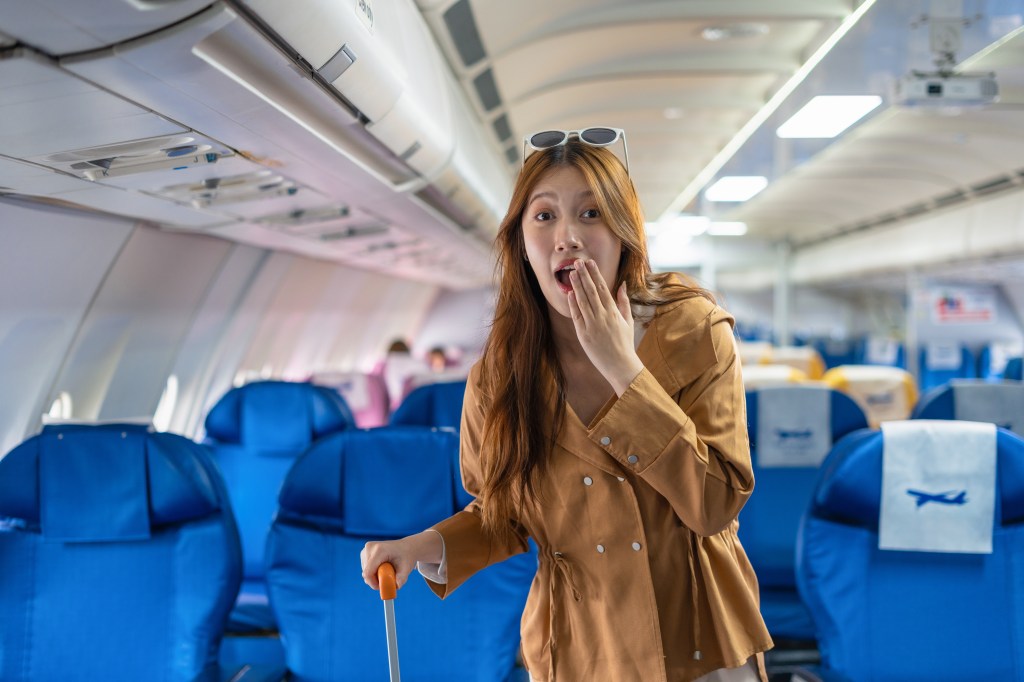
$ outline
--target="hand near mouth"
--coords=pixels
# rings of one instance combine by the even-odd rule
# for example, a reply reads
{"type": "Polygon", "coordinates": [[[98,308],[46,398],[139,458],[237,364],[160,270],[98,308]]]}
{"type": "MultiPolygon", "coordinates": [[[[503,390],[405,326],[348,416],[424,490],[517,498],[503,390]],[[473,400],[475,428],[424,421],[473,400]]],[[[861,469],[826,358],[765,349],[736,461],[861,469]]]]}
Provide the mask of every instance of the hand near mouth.
{"type": "Polygon", "coordinates": [[[572,291],[568,293],[568,303],[577,336],[589,359],[611,385],[618,396],[622,395],[642,369],[643,365],[634,348],[634,322],[625,285],[620,286],[614,299],[594,260],[580,261],[570,276],[572,291]]]}

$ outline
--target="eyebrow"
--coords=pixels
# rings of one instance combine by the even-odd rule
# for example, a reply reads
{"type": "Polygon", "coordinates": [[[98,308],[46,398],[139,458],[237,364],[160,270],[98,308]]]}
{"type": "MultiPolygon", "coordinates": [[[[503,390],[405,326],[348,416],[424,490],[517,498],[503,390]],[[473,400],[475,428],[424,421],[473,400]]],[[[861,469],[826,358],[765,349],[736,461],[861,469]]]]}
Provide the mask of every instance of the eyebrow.
{"type": "MultiPolygon", "coordinates": [[[[530,197],[527,203],[528,206],[538,199],[543,197],[552,198],[556,198],[557,196],[555,192],[547,191],[534,194],[530,197]]],[[[587,189],[577,193],[576,198],[578,199],[594,195],[593,190],[587,189]]]]}

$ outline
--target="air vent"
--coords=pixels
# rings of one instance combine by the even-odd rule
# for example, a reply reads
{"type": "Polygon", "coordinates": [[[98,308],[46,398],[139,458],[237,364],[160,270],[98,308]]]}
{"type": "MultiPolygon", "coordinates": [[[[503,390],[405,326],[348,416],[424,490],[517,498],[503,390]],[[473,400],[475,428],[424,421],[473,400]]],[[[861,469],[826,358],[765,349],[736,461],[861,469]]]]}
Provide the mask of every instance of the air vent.
{"type": "Polygon", "coordinates": [[[967,199],[967,193],[961,190],[957,190],[957,191],[937,197],[933,200],[933,204],[937,208],[959,203],[967,199]]]}
{"type": "Polygon", "coordinates": [[[197,208],[254,201],[270,198],[295,195],[299,190],[295,183],[269,170],[230,176],[208,178],[199,182],[168,186],[156,191],[156,194],[176,200],[190,203],[197,208]]]}
{"type": "Polygon", "coordinates": [[[41,162],[93,181],[109,178],[157,171],[176,170],[215,163],[219,160],[233,155],[229,150],[215,149],[212,144],[189,135],[173,135],[55,153],[42,157],[41,162]]]}
{"type": "Polygon", "coordinates": [[[463,63],[468,68],[485,58],[486,54],[475,20],[469,0],[459,0],[444,12],[443,18],[453,43],[456,48],[463,63]]]}
{"type": "Polygon", "coordinates": [[[1017,181],[1012,177],[1008,175],[1004,175],[996,178],[990,179],[984,182],[976,184],[971,187],[972,191],[977,195],[983,195],[997,192],[1014,187],[1017,181]]]}
{"type": "Polygon", "coordinates": [[[501,106],[502,102],[492,70],[488,68],[476,77],[472,81],[480,101],[485,110],[489,112],[501,106]]]}

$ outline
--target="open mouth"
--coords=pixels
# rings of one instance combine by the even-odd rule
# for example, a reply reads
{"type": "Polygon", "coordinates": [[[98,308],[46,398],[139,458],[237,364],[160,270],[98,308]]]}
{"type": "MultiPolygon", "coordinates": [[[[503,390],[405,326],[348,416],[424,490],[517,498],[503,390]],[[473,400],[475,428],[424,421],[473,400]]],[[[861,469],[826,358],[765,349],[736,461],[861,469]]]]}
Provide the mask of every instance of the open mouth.
{"type": "Polygon", "coordinates": [[[561,265],[554,273],[556,281],[560,289],[566,294],[573,290],[570,280],[570,274],[575,268],[575,261],[570,261],[561,265]]]}

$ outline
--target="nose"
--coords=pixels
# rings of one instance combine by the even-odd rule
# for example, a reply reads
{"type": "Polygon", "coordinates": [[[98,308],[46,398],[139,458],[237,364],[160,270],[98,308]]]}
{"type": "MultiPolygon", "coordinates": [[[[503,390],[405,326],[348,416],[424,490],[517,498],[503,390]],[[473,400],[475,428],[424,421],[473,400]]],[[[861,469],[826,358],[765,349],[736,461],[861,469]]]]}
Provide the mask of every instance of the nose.
{"type": "Polygon", "coordinates": [[[582,241],[578,234],[575,225],[571,223],[564,223],[559,227],[556,236],[555,248],[557,252],[570,252],[578,250],[582,247],[582,241]]]}

